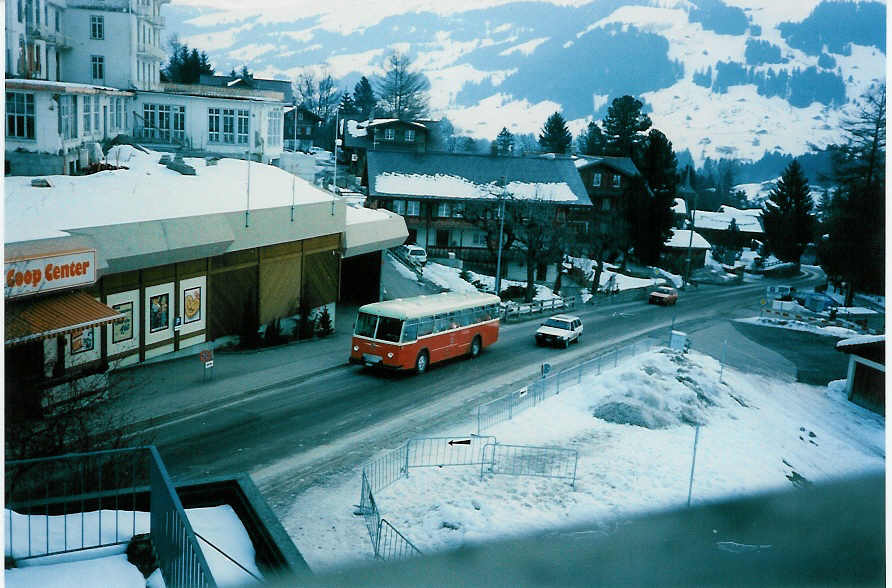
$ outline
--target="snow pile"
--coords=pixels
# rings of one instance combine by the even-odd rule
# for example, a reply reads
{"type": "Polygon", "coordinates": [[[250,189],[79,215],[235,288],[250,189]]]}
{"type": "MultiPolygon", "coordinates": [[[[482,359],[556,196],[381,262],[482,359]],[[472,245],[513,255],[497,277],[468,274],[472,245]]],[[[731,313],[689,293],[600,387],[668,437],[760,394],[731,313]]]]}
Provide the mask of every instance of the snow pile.
{"type": "Polygon", "coordinates": [[[822,326],[798,320],[793,320],[764,317],[754,317],[745,319],[735,319],[739,322],[759,325],[769,327],[781,328],[798,331],[814,333],[820,335],[838,337],[848,337],[859,334],[855,331],[844,327],[832,326],[822,326]]]}
{"type": "MultiPolygon", "coordinates": [[[[470,283],[461,277],[462,269],[443,265],[433,262],[428,262],[423,268],[423,278],[447,290],[457,292],[477,292],[481,290],[477,285],[481,286],[483,291],[493,292],[495,288],[495,277],[468,271],[467,273],[471,279],[470,283]]],[[[533,300],[540,301],[546,301],[560,297],[555,295],[552,289],[543,285],[535,285],[536,293],[533,300]]],[[[504,279],[500,282],[502,290],[512,286],[526,287],[526,282],[504,279]]],[[[403,270],[398,269],[402,275],[403,270]]],[[[408,278],[408,274],[403,274],[408,278]]]]}
{"type": "Polygon", "coordinates": [[[139,569],[128,561],[125,553],[91,559],[83,559],[43,565],[32,565],[22,568],[5,569],[4,579],[6,588],[69,588],[73,586],[102,586],[112,588],[143,588],[148,584],[139,569]]]}
{"type": "Polygon", "coordinates": [[[630,364],[621,369],[613,370],[602,378],[601,387],[608,392],[592,408],[593,416],[608,422],[633,425],[654,429],[684,425],[704,425],[707,421],[707,409],[721,403],[721,398],[727,395],[727,386],[714,380],[714,374],[708,373],[703,366],[690,361],[683,355],[668,350],[657,354],[650,354],[638,364],[630,364]]]}
{"type": "MultiPolygon", "coordinates": [[[[604,263],[602,272],[599,283],[599,288],[604,289],[610,284],[613,291],[619,290],[620,291],[637,288],[656,285],[664,283],[664,281],[656,276],[663,271],[656,268],[652,268],[655,275],[654,279],[643,278],[639,278],[622,274],[617,272],[618,266],[608,263],[604,263]]],[[[580,269],[585,276],[586,282],[590,285],[593,279],[597,265],[594,259],[571,257],[570,260],[573,266],[580,269]]],[[[672,274],[665,273],[667,277],[672,274]]]]}

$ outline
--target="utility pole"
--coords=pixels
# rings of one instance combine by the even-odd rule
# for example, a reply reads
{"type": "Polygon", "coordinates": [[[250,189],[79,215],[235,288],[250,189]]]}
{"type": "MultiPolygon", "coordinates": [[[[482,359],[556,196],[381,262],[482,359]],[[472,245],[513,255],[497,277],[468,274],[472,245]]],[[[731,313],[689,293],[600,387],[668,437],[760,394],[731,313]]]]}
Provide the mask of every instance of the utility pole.
{"type": "Polygon", "coordinates": [[[338,194],[337,180],[338,148],[340,140],[338,136],[339,124],[338,115],[339,117],[339,107],[336,110],[336,123],[334,129],[335,140],[334,141],[334,175],[333,173],[334,181],[334,192],[338,194]]]}
{"type": "Polygon", "coordinates": [[[694,196],[694,206],[691,211],[691,224],[689,228],[689,242],[687,251],[686,268],[685,274],[683,277],[683,289],[686,289],[689,279],[690,274],[692,241],[694,232],[697,201],[697,194],[695,191],[694,196]]]}
{"type": "Polygon", "coordinates": [[[497,264],[495,282],[495,293],[498,297],[500,295],[501,277],[501,259],[503,239],[504,215],[504,200],[507,187],[507,177],[504,177],[502,181],[503,185],[499,195],[499,212],[500,226],[498,242],[497,264]]]}

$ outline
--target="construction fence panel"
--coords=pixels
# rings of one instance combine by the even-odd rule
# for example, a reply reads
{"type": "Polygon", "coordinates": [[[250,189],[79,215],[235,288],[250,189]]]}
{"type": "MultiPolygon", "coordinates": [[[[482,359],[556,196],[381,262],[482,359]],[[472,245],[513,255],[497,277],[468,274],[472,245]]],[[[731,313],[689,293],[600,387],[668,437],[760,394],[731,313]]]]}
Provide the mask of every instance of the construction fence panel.
{"type": "Polygon", "coordinates": [[[391,451],[367,463],[364,470],[367,475],[369,484],[372,491],[379,491],[387,487],[399,479],[407,477],[408,473],[406,469],[407,459],[406,460],[407,445],[403,445],[398,448],[391,451]]]}
{"type": "Polygon", "coordinates": [[[550,447],[540,447],[496,444],[498,443],[484,445],[483,462],[481,466],[481,480],[486,473],[495,475],[500,474],[506,475],[527,476],[566,479],[570,481],[571,486],[575,486],[578,457],[578,452],[573,449],[550,447]]]}
{"type": "Polygon", "coordinates": [[[485,444],[495,442],[495,437],[470,435],[466,437],[444,437],[412,439],[407,443],[406,460],[406,468],[455,466],[468,465],[480,465],[482,457],[482,449],[485,444]]]}
{"type": "Polygon", "coordinates": [[[420,550],[405,537],[385,519],[381,519],[378,528],[378,537],[376,550],[376,558],[385,561],[401,561],[423,554],[420,550]]]}

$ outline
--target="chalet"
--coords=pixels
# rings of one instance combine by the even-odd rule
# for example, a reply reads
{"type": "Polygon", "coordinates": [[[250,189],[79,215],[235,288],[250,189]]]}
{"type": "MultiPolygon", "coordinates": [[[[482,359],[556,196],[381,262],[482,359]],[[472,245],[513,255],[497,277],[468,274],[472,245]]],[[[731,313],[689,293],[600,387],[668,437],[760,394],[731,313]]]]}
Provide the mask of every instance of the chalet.
{"type": "Polygon", "coordinates": [[[853,402],[880,414],[884,414],[885,388],[885,335],[865,335],[842,340],[837,343],[837,350],[849,354],[849,364],[846,382],[846,390],[848,399],[853,402]]]}
{"type": "Polygon", "coordinates": [[[284,140],[286,149],[294,151],[309,151],[314,144],[314,131],[322,121],[321,118],[303,106],[296,106],[290,108],[284,115],[284,140]]]}
{"type": "Polygon", "coordinates": [[[676,273],[683,273],[687,267],[688,254],[691,260],[690,265],[691,270],[704,267],[706,252],[711,249],[711,244],[697,232],[685,229],[672,229],[672,233],[665,243],[665,249],[661,256],[662,266],[676,273]]]}
{"type": "Polygon", "coordinates": [[[764,232],[761,220],[762,209],[739,209],[722,204],[716,212],[697,210],[693,211],[693,217],[694,229],[702,235],[710,242],[716,244],[721,243],[740,247],[749,246],[753,240],[764,241],[764,232]],[[731,226],[735,224],[739,233],[734,243],[727,243],[731,226]]]}
{"type": "Polygon", "coordinates": [[[382,119],[364,120],[346,119],[339,133],[343,138],[343,158],[349,165],[350,174],[362,177],[362,185],[367,185],[368,179],[366,175],[367,161],[367,153],[374,150],[381,151],[399,151],[419,153],[427,152],[429,144],[429,128],[427,124],[417,121],[405,121],[397,119],[382,119]]]}
{"type": "Polygon", "coordinates": [[[578,156],[573,159],[594,209],[600,213],[603,233],[607,231],[606,225],[611,217],[619,212],[619,201],[633,177],[640,176],[640,173],[630,157],[594,156],[578,156]]]}
{"type": "MultiPolygon", "coordinates": [[[[500,194],[510,194],[513,198],[546,201],[558,205],[558,217],[571,229],[584,230],[591,208],[591,201],[572,159],[564,157],[500,157],[472,154],[411,152],[379,149],[381,142],[399,139],[388,139],[387,129],[394,126],[383,126],[381,141],[377,137],[379,130],[373,127],[375,149],[367,152],[368,207],[385,208],[405,217],[410,242],[414,242],[426,248],[431,257],[446,257],[450,252],[465,260],[495,267],[492,253],[488,247],[486,233],[463,217],[463,209],[469,202],[490,201],[495,209],[500,194]]],[[[547,267],[537,268],[539,279],[547,279],[547,267]]],[[[510,259],[522,257],[515,252],[508,252],[510,259]]],[[[408,131],[412,126],[404,124],[396,128],[408,131]]],[[[509,265],[509,274],[522,269],[509,265]]]]}

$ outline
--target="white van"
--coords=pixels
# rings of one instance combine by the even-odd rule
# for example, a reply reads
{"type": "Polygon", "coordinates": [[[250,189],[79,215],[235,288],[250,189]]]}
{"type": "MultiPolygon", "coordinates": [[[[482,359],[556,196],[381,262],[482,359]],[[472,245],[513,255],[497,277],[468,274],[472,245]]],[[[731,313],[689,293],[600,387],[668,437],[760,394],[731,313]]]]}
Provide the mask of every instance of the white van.
{"type": "Polygon", "coordinates": [[[423,267],[426,263],[427,259],[427,255],[425,249],[419,246],[415,245],[405,245],[406,253],[409,259],[417,263],[423,267]]]}

